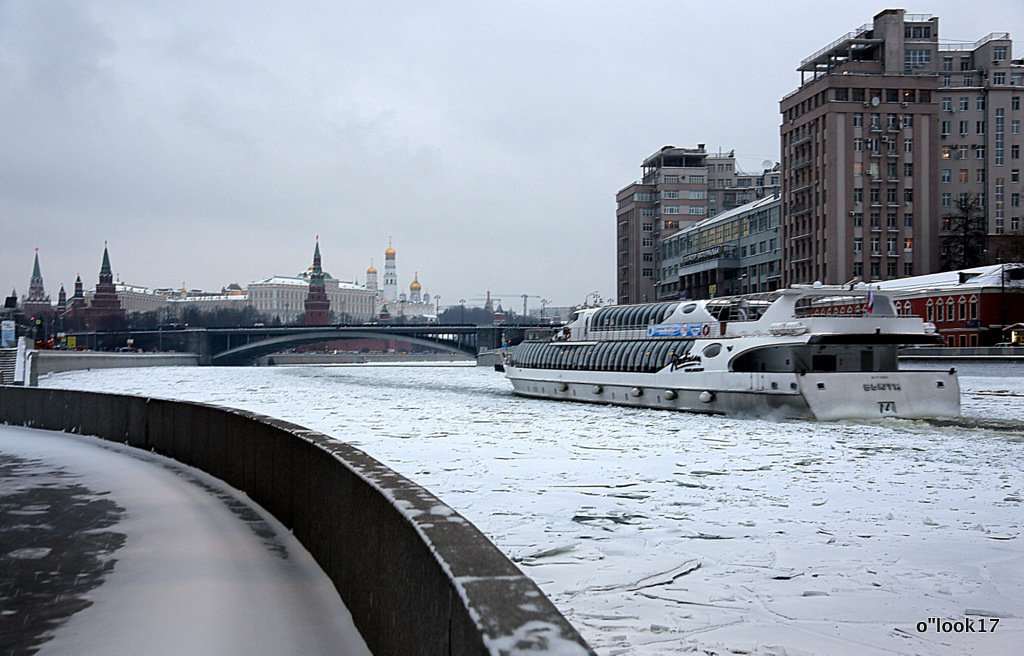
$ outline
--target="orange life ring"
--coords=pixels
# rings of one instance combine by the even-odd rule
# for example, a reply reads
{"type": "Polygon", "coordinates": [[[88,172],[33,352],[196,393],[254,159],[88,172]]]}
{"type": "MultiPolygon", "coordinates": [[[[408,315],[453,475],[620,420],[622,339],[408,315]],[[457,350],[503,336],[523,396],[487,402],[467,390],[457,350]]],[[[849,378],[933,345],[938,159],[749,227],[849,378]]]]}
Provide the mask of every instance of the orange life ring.
{"type": "Polygon", "coordinates": [[[708,336],[710,332],[710,328],[708,324],[704,324],[702,327],[701,332],[702,336],[708,336]]]}

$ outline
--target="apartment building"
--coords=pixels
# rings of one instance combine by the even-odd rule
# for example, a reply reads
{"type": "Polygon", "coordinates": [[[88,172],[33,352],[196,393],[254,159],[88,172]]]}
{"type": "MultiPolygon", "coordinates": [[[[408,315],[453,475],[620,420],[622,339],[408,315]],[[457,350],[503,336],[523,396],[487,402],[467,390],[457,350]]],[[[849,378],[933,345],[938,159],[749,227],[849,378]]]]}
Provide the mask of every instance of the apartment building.
{"type": "Polygon", "coordinates": [[[993,34],[973,44],[939,44],[939,18],[892,9],[880,12],[872,22],[846,34],[801,62],[801,86],[781,100],[783,283],[819,282],[838,285],[855,278],[878,281],[940,271],[944,218],[955,211],[958,198],[977,197],[991,234],[1013,224],[1014,197],[1019,205],[1020,175],[1013,172],[1012,155],[1019,152],[1021,62],[1012,60],[1009,34],[993,34]]]}
{"type": "Polygon", "coordinates": [[[1024,60],[1013,60],[1012,43],[1008,33],[993,33],[972,44],[941,44],[939,51],[939,88],[936,99],[940,144],[939,185],[939,214],[949,214],[965,201],[974,199],[990,236],[1021,231],[1021,124],[1022,120],[1021,97],[1024,93],[1024,60]]]}
{"type": "Polygon", "coordinates": [[[754,199],[774,192],[780,183],[778,166],[769,166],[759,174],[746,174],[737,169],[734,151],[709,154],[702,143],[695,148],[664,147],[642,161],[642,178],[619,190],[616,195],[617,211],[617,302],[621,304],[647,302],[678,297],[677,281],[662,281],[660,276],[659,247],[663,241],[683,228],[754,199]]]}

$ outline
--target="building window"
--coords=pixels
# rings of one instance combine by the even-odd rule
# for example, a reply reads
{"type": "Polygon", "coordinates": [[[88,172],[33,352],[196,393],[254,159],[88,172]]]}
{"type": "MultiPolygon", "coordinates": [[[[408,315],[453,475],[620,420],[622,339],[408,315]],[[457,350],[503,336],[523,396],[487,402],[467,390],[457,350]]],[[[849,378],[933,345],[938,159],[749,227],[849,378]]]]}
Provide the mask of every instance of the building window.
{"type": "Polygon", "coordinates": [[[651,223],[643,223],[642,228],[643,232],[653,232],[653,224],[651,223]]]}
{"type": "Polygon", "coordinates": [[[897,253],[896,238],[891,237],[887,239],[887,255],[896,255],[897,253]]]}
{"type": "Polygon", "coordinates": [[[869,216],[870,223],[870,227],[874,230],[880,229],[880,212],[871,212],[869,216]]]}
{"type": "Polygon", "coordinates": [[[691,184],[705,184],[705,176],[696,175],[692,175],[688,177],[691,184]]]}
{"type": "Polygon", "coordinates": [[[853,253],[861,253],[863,250],[863,239],[859,237],[854,238],[854,248],[853,253]]]}
{"type": "Polygon", "coordinates": [[[952,77],[951,75],[942,75],[942,82],[941,86],[944,87],[951,87],[952,85],[951,81],[952,77]]]}
{"type": "Polygon", "coordinates": [[[653,262],[653,253],[643,253],[642,256],[642,261],[647,262],[653,262]]]}
{"type": "Polygon", "coordinates": [[[853,139],[854,149],[855,152],[861,152],[863,149],[863,139],[859,137],[853,139]]]}
{"type": "Polygon", "coordinates": [[[839,101],[848,101],[848,89],[844,88],[835,89],[834,100],[839,101]]]}
{"type": "Polygon", "coordinates": [[[705,194],[704,190],[689,190],[689,199],[705,199],[705,194]]]}
{"type": "Polygon", "coordinates": [[[897,216],[897,212],[887,212],[887,228],[890,230],[898,230],[897,216]]]}
{"type": "Polygon", "coordinates": [[[856,227],[863,227],[863,213],[859,212],[855,212],[853,215],[853,225],[856,227]]]}
{"type": "Polygon", "coordinates": [[[689,206],[689,215],[702,215],[706,213],[706,206],[689,206]]]}
{"type": "Polygon", "coordinates": [[[958,180],[960,183],[964,183],[968,182],[969,177],[968,176],[968,169],[959,169],[958,174],[958,180]]]}
{"type": "Polygon", "coordinates": [[[853,273],[855,277],[863,277],[863,262],[855,262],[853,265],[853,273]]]}
{"type": "Polygon", "coordinates": [[[945,192],[941,194],[940,203],[941,207],[947,208],[951,207],[951,193],[945,192]]]}
{"type": "Polygon", "coordinates": [[[976,109],[979,111],[984,111],[986,108],[986,101],[985,96],[978,96],[976,99],[976,109]]]}
{"type": "Polygon", "coordinates": [[[966,87],[970,87],[974,86],[974,79],[973,75],[964,75],[963,78],[962,86],[966,87]]]}
{"type": "Polygon", "coordinates": [[[951,183],[951,169],[941,169],[941,183],[951,183]]]}
{"type": "Polygon", "coordinates": [[[1011,99],[1011,109],[1015,111],[1020,109],[1020,96],[1013,96],[1011,99]]]}
{"type": "Polygon", "coordinates": [[[871,277],[874,281],[880,278],[880,264],[877,262],[872,262],[870,268],[871,273],[871,277]]]}
{"type": "Polygon", "coordinates": [[[1005,85],[1006,81],[1006,76],[1005,72],[993,72],[993,85],[1005,85]]]}
{"type": "Polygon", "coordinates": [[[985,120],[980,120],[976,122],[976,134],[981,135],[985,134],[986,124],[985,120]]]}
{"type": "Polygon", "coordinates": [[[961,120],[959,123],[959,133],[961,136],[965,136],[969,134],[969,121],[965,120],[961,120]]]}
{"type": "Polygon", "coordinates": [[[907,237],[904,241],[904,252],[911,252],[913,249],[913,238],[907,237]]]}
{"type": "Polygon", "coordinates": [[[913,163],[904,163],[904,177],[913,177],[913,163]]]}
{"type": "Polygon", "coordinates": [[[895,278],[897,270],[897,261],[887,261],[887,278],[895,278]]]}
{"type": "Polygon", "coordinates": [[[671,205],[662,207],[662,212],[665,214],[670,214],[672,215],[680,213],[680,207],[675,205],[671,205]]]}
{"type": "Polygon", "coordinates": [[[941,103],[941,109],[944,111],[952,111],[952,98],[947,96],[942,98],[941,103]]]}
{"type": "Polygon", "coordinates": [[[913,213],[904,213],[904,226],[908,228],[913,228],[913,213]]]}
{"type": "Polygon", "coordinates": [[[853,127],[863,127],[863,113],[853,113],[853,127]]]}
{"type": "MultiPolygon", "coordinates": [[[[904,262],[904,276],[908,277],[913,276],[913,264],[910,262],[904,262]]],[[[909,300],[907,306],[909,307],[909,300]]],[[[909,315],[909,310],[908,313],[909,315]]]]}
{"type": "Polygon", "coordinates": [[[947,71],[951,72],[953,69],[953,58],[950,56],[944,56],[942,64],[942,71],[947,71]]]}
{"type": "Polygon", "coordinates": [[[643,268],[642,271],[642,276],[646,278],[650,278],[653,277],[653,268],[643,268]]]}
{"type": "Polygon", "coordinates": [[[863,188],[858,187],[853,189],[853,202],[858,204],[863,202],[863,188]]]}
{"type": "Polygon", "coordinates": [[[904,140],[904,153],[913,153],[913,141],[910,137],[904,140]]]}
{"type": "Polygon", "coordinates": [[[651,217],[655,216],[654,212],[654,208],[642,208],[641,212],[642,216],[651,217]]]}
{"type": "Polygon", "coordinates": [[[871,238],[870,242],[871,246],[871,255],[880,255],[880,239],[876,237],[875,238],[871,238]]]}
{"type": "Polygon", "coordinates": [[[1015,144],[1016,145],[1011,145],[1011,159],[1019,159],[1020,155],[1020,146],[1015,144]]]}
{"type": "Polygon", "coordinates": [[[679,199],[679,190],[666,190],[662,192],[662,198],[667,199],[679,199]]]}
{"type": "Polygon", "coordinates": [[[1001,61],[1007,59],[1007,46],[993,46],[993,61],[1001,61]]]}
{"type": "Polygon", "coordinates": [[[654,246],[654,242],[653,238],[649,237],[644,237],[642,240],[642,246],[645,247],[652,247],[654,246]]]}
{"type": "Polygon", "coordinates": [[[983,160],[985,157],[985,150],[984,146],[976,146],[976,159],[983,160]]]}
{"type": "Polygon", "coordinates": [[[985,183],[985,169],[976,169],[976,183],[985,183]]]}
{"type": "Polygon", "coordinates": [[[912,73],[916,69],[921,67],[930,62],[930,50],[926,49],[907,49],[905,56],[905,73],[912,73]]]}

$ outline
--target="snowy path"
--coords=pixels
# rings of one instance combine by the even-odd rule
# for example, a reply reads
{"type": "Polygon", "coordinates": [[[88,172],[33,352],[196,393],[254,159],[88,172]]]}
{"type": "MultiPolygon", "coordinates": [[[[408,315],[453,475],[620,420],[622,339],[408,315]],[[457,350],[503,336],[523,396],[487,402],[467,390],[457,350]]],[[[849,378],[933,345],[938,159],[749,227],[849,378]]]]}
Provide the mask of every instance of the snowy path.
{"type": "Polygon", "coordinates": [[[696,653],[879,655],[1019,654],[1024,634],[1024,370],[982,369],[962,374],[964,418],[955,421],[775,422],[515,398],[503,377],[480,367],[381,367],[207,368],[76,372],[44,378],[40,385],[184,398],[246,408],[293,421],[350,442],[424,486],[473,522],[532,577],[602,656],[696,653]],[[917,632],[917,624],[933,618],[974,622],[974,634],[917,632]],[[979,619],[999,620],[995,632],[977,633],[979,619]]]}
{"type": "Polygon", "coordinates": [[[369,654],[337,592],[310,556],[281,525],[239,493],[203,473],[155,455],[93,438],[0,425],[0,530],[0,588],[3,592],[0,653],[28,653],[14,648],[41,644],[41,654],[349,654],[364,656],[369,654]],[[46,621],[47,614],[65,615],[82,607],[66,621],[46,621]]]}

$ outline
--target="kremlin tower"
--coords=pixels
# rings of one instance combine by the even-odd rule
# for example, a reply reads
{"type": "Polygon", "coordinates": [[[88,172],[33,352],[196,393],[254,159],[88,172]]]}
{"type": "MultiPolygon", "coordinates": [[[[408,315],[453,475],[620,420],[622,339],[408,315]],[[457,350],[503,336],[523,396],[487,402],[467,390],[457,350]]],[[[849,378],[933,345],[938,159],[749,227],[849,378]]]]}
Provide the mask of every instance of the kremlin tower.
{"type": "MultiPolygon", "coordinates": [[[[107,247],[105,242],[102,262],[99,276],[99,280],[89,307],[85,311],[86,325],[89,330],[113,330],[123,327],[126,317],[125,311],[122,307],[114,284],[107,247]]],[[[78,292],[78,286],[76,282],[76,296],[78,292]]]]}
{"type": "Polygon", "coordinates": [[[325,276],[322,269],[318,238],[317,239],[313,259],[312,269],[309,278],[309,289],[305,301],[305,325],[311,325],[316,326],[329,324],[330,304],[325,288],[325,276]]]}
{"type": "Polygon", "coordinates": [[[50,303],[50,299],[45,293],[42,276],[41,275],[37,247],[36,251],[33,272],[30,281],[28,295],[23,299],[22,306],[22,310],[25,316],[31,318],[41,318],[47,315],[52,314],[53,310],[50,303]]]}

